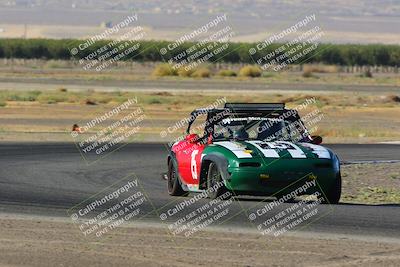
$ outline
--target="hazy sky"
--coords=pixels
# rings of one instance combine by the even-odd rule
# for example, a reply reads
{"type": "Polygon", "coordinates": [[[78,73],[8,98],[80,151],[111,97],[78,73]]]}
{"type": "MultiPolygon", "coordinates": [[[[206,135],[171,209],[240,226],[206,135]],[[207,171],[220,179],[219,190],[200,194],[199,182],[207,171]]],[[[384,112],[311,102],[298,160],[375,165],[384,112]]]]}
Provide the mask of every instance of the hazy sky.
{"type": "Polygon", "coordinates": [[[227,22],[234,30],[236,34],[233,40],[240,41],[254,41],[261,40],[268,35],[281,30],[292,25],[307,15],[316,14],[316,24],[325,32],[324,41],[339,43],[400,43],[400,0],[336,0],[332,1],[298,0],[187,0],[183,1],[173,0],[118,1],[100,0],[0,0],[0,37],[19,37],[23,36],[44,38],[84,38],[98,32],[101,25],[108,22],[116,23],[133,12],[139,15],[139,24],[147,29],[149,39],[173,39],[183,33],[200,26],[219,14],[227,14],[228,18],[227,22]]]}

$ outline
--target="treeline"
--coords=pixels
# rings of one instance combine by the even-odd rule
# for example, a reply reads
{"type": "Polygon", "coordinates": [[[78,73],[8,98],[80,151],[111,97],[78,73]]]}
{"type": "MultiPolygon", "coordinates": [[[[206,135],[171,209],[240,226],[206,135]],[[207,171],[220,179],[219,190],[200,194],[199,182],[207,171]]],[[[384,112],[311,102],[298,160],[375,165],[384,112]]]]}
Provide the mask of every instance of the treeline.
{"type": "MultiPolygon", "coordinates": [[[[46,59],[62,60],[87,58],[88,59],[96,59],[100,55],[112,50],[120,45],[114,43],[115,47],[109,45],[111,41],[102,40],[92,44],[82,40],[77,40],[67,39],[63,40],[43,39],[0,39],[0,58],[46,59]],[[106,47],[107,51],[103,49],[106,47]]],[[[311,51],[311,52],[297,58],[290,62],[294,64],[309,63],[318,63],[355,66],[357,65],[400,66],[400,45],[392,45],[370,44],[366,45],[346,44],[320,44],[313,50],[310,44],[302,48],[311,51]]],[[[168,61],[168,59],[181,55],[185,56],[185,51],[197,44],[195,43],[187,43],[181,44],[173,49],[168,49],[168,44],[171,48],[171,43],[164,41],[142,41],[134,43],[133,42],[128,45],[120,47],[123,51],[133,51],[118,60],[151,61],[168,61]],[[160,53],[161,48],[166,48],[167,53],[160,53]]],[[[234,63],[256,63],[257,59],[270,54],[268,60],[272,60],[283,53],[274,53],[282,44],[273,44],[259,50],[256,43],[229,43],[219,55],[209,60],[214,61],[234,63]],[[248,52],[253,48],[252,55],[248,52]]]]}

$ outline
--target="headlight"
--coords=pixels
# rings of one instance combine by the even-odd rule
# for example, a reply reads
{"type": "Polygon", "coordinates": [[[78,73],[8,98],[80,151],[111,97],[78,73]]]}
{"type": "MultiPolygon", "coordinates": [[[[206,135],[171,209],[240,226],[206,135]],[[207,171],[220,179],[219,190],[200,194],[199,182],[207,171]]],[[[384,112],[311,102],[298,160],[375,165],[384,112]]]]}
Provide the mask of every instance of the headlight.
{"type": "Polygon", "coordinates": [[[239,161],[235,159],[228,159],[228,168],[235,168],[239,167],[239,161]]]}

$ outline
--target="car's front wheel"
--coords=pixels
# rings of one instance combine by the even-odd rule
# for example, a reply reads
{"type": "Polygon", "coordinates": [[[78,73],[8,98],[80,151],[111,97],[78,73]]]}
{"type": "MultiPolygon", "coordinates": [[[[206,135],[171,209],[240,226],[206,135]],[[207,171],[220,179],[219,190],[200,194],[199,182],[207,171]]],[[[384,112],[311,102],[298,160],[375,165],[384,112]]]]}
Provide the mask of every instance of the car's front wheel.
{"type": "Polygon", "coordinates": [[[170,160],[168,164],[167,182],[168,186],[168,193],[172,196],[187,196],[188,194],[188,192],[184,191],[182,188],[179,180],[177,171],[175,165],[174,165],[172,160],[170,160]]]}
{"type": "Polygon", "coordinates": [[[207,181],[207,185],[208,197],[212,199],[215,199],[221,196],[224,196],[224,200],[230,197],[230,194],[228,197],[225,193],[229,192],[228,191],[224,185],[221,173],[218,168],[217,164],[213,162],[211,162],[208,169],[207,181]]]}
{"type": "Polygon", "coordinates": [[[325,194],[323,203],[330,204],[338,204],[341,196],[341,192],[342,182],[340,172],[336,177],[334,183],[330,189],[324,192],[325,194]]]}

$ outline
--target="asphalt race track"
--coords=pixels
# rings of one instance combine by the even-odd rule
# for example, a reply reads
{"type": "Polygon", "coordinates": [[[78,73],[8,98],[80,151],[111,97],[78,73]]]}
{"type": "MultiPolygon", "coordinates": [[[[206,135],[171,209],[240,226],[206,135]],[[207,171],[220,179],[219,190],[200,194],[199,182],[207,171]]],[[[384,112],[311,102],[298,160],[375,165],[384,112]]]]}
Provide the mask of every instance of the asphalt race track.
{"type": "MultiPolygon", "coordinates": [[[[167,194],[165,181],[161,179],[160,174],[166,170],[166,163],[167,147],[162,144],[136,144],[129,144],[99,160],[88,165],[83,159],[75,144],[0,144],[0,212],[35,215],[58,216],[66,217],[75,211],[68,210],[91,197],[92,200],[112,191],[130,180],[137,179],[140,186],[140,190],[146,197],[146,201],[141,205],[142,215],[139,219],[143,221],[162,222],[168,225],[176,221],[176,217],[169,217],[164,221],[160,221],[160,215],[191,197],[171,197],[167,194]]],[[[300,231],[320,232],[336,234],[348,234],[400,238],[400,205],[355,205],[342,203],[338,205],[319,205],[318,212],[322,216],[303,227],[300,231]]],[[[392,145],[384,144],[374,145],[339,144],[327,146],[333,149],[343,161],[400,160],[400,145],[392,145]]],[[[229,214],[220,222],[222,227],[243,227],[254,228],[248,217],[254,209],[261,207],[269,201],[261,203],[261,198],[241,197],[234,198],[229,208],[229,214]]],[[[208,200],[202,199],[187,207],[185,212],[189,212],[202,205],[208,200]]],[[[285,203],[282,209],[294,203],[285,203]]],[[[103,209],[108,208],[104,204],[103,209]]]]}

